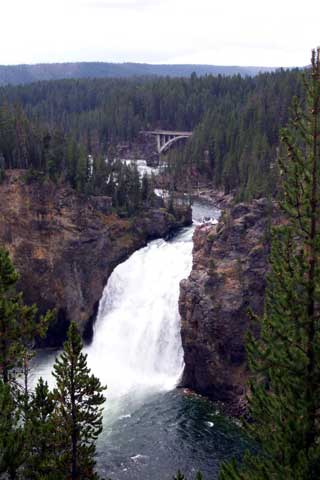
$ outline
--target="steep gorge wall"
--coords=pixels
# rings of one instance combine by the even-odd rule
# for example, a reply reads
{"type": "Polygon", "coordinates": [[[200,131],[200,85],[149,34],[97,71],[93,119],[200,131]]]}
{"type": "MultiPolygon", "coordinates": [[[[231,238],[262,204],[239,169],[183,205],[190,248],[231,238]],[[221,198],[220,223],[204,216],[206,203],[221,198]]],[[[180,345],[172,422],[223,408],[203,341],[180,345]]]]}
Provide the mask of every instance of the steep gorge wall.
{"type": "Polygon", "coordinates": [[[231,209],[217,227],[204,225],[197,228],[194,235],[193,268],[189,278],[181,282],[179,306],[182,322],[181,332],[184,351],[185,369],[182,381],[182,385],[207,396],[216,401],[224,402],[228,412],[237,415],[245,411],[245,393],[248,376],[245,347],[245,336],[248,329],[253,327],[248,315],[248,308],[260,315],[263,309],[270,240],[268,234],[271,218],[273,223],[278,223],[278,216],[267,201],[263,199],[249,204],[239,204],[231,209]]]}
{"type": "Polygon", "coordinates": [[[27,303],[37,303],[41,312],[53,307],[57,309],[57,321],[51,329],[46,345],[58,345],[63,340],[70,320],[75,320],[83,334],[87,330],[94,315],[104,287],[113,269],[134,251],[144,245],[149,239],[165,236],[177,227],[191,223],[191,212],[186,210],[182,211],[174,217],[163,208],[150,209],[134,219],[121,219],[110,211],[110,200],[106,197],[96,197],[90,200],[64,185],[57,185],[50,181],[26,180],[26,171],[6,171],[6,177],[0,185],[0,244],[9,250],[15,265],[21,276],[18,287],[22,290],[27,303]]]}

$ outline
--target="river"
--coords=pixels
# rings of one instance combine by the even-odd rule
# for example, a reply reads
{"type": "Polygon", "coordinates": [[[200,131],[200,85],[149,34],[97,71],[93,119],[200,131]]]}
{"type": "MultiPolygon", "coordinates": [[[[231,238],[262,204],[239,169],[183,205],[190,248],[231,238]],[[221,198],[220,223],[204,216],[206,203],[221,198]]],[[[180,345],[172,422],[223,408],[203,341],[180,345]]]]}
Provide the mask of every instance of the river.
{"type": "MultiPolygon", "coordinates": [[[[97,461],[99,473],[113,480],[170,480],[179,468],[192,480],[198,470],[202,471],[206,479],[216,479],[219,465],[230,456],[239,456],[248,445],[236,423],[223,417],[214,403],[195,395],[191,395],[175,388],[183,371],[183,353],[180,334],[180,319],[178,309],[179,281],[189,275],[192,265],[192,235],[196,224],[205,217],[218,218],[220,212],[208,204],[195,202],[193,206],[194,225],[181,231],[171,240],[155,240],[133,254],[130,258],[115,269],[105,288],[101,299],[92,343],[85,348],[92,371],[108,386],[104,417],[104,428],[97,445],[97,461]]],[[[35,360],[34,381],[41,375],[52,384],[51,371],[56,352],[41,352],[35,360]]]]}

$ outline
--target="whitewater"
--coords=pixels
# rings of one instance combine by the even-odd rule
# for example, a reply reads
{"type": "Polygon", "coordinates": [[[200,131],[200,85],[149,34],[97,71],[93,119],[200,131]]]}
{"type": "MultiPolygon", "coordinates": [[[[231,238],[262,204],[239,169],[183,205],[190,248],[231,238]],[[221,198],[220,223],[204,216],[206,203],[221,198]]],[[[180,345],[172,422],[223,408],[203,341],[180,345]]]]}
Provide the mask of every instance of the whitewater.
{"type": "MultiPolygon", "coordinates": [[[[113,480],[169,480],[179,468],[186,472],[195,473],[198,469],[216,479],[219,464],[231,455],[236,455],[244,449],[242,436],[234,425],[219,415],[218,409],[208,401],[176,389],[184,369],[183,352],[180,332],[181,322],[178,307],[180,281],[189,275],[192,265],[193,232],[196,224],[209,217],[213,223],[219,216],[220,212],[207,204],[195,202],[193,209],[194,225],[181,230],[170,240],[161,239],[152,241],[145,247],[137,251],[124,262],[116,267],[110,277],[100,300],[92,343],[84,348],[88,358],[88,364],[94,374],[107,386],[102,433],[97,444],[97,466],[100,474],[113,480]]],[[[53,387],[52,367],[58,352],[41,351],[36,358],[32,385],[42,375],[53,387]]]]}

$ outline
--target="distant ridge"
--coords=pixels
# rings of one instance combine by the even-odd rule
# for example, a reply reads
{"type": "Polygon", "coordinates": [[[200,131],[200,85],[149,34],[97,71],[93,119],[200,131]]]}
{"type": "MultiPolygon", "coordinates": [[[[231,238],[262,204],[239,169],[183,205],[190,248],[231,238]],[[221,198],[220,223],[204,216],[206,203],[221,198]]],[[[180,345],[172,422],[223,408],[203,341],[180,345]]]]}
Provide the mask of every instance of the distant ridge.
{"type": "Polygon", "coordinates": [[[74,78],[102,78],[106,77],[125,78],[136,76],[159,76],[182,77],[188,77],[194,72],[200,76],[208,74],[229,76],[239,74],[242,76],[254,76],[261,72],[267,72],[274,71],[276,68],[262,67],[218,66],[210,65],[194,65],[190,64],[180,65],[156,65],[141,63],[116,63],[94,62],[79,62],[75,63],[63,63],[39,64],[29,65],[25,64],[17,65],[0,65],[0,86],[11,84],[16,85],[30,83],[45,80],[52,80],[74,78]]]}

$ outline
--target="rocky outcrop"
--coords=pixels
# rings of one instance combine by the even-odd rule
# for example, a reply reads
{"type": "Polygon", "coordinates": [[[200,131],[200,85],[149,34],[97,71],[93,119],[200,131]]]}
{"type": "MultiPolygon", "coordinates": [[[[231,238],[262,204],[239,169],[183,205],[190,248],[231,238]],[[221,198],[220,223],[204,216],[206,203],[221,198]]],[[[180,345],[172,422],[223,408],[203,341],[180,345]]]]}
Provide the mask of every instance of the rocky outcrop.
{"type": "Polygon", "coordinates": [[[143,246],[149,239],[166,236],[177,227],[191,223],[191,211],[183,209],[177,212],[175,217],[164,208],[150,209],[140,216],[130,219],[120,219],[117,215],[110,213],[110,199],[106,197],[89,199],[64,185],[58,185],[46,180],[28,180],[25,171],[6,171],[6,177],[0,186],[0,243],[9,250],[15,265],[21,276],[18,287],[24,292],[24,297],[27,303],[37,303],[41,312],[53,307],[57,309],[57,321],[50,331],[46,345],[57,345],[64,339],[66,330],[71,319],[76,321],[82,333],[89,331],[104,287],[113,269],[135,250],[143,246]]]}
{"type": "MultiPolygon", "coordinates": [[[[245,387],[248,377],[244,344],[246,333],[252,326],[248,316],[248,308],[259,315],[263,310],[269,243],[269,231],[271,215],[270,206],[266,200],[258,200],[250,204],[239,204],[224,214],[218,226],[203,225],[197,228],[194,235],[193,266],[192,271],[188,279],[182,281],[179,305],[182,322],[182,341],[184,350],[185,368],[182,385],[224,403],[229,413],[240,414],[245,408],[245,387]]],[[[273,221],[278,222],[273,212],[273,221]]]]}
{"type": "Polygon", "coordinates": [[[218,208],[223,210],[228,209],[234,204],[234,193],[225,194],[224,191],[211,188],[207,188],[203,187],[205,188],[200,188],[194,189],[195,198],[199,199],[203,199],[203,200],[213,204],[218,208]]]}

